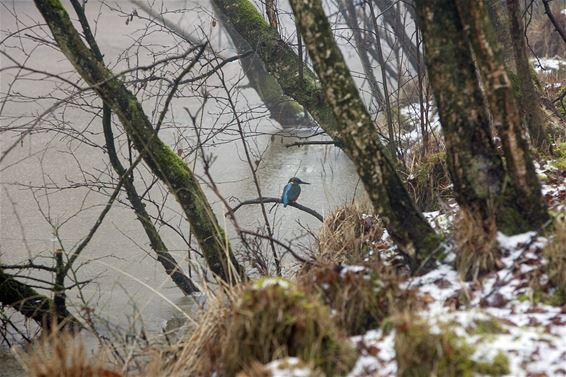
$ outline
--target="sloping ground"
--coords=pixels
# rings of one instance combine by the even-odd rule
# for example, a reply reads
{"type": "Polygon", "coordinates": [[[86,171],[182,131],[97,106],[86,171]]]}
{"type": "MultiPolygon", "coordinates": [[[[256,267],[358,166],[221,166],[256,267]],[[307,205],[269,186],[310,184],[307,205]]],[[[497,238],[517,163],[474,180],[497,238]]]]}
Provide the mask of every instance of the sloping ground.
{"type": "MultiPolygon", "coordinates": [[[[416,288],[419,297],[427,306],[417,314],[427,322],[433,335],[448,324],[456,335],[462,337],[474,350],[472,359],[482,362],[491,361],[499,354],[504,354],[509,362],[509,376],[557,376],[566,375],[566,306],[552,306],[544,303],[553,301],[555,293],[548,283],[548,278],[542,270],[546,262],[542,250],[548,240],[532,232],[509,237],[499,233],[498,240],[504,253],[500,270],[484,278],[480,285],[462,281],[452,265],[455,255],[453,250],[439,267],[425,275],[409,279],[406,283],[406,288],[416,288]]],[[[350,377],[373,376],[395,376],[397,371],[394,345],[395,329],[375,329],[352,339],[361,353],[354,370],[350,373],[350,377]]],[[[566,205],[566,171],[560,171],[547,164],[544,169],[539,169],[539,175],[546,181],[543,190],[552,212],[565,214],[566,205]]],[[[446,226],[450,221],[447,214],[435,213],[428,215],[437,220],[432,222],[446,226]]]]}

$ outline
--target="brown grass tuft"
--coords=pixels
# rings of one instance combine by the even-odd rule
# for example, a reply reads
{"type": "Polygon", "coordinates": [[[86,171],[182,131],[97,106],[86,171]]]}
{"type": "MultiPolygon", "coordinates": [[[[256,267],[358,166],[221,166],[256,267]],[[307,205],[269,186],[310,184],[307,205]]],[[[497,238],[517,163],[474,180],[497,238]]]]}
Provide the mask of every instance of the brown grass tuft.
{"type": "Polygon", "coordinates": [[[316,256],[317,261],[323,264],[354,263],[361,263],[367,256],[368,250],[375,242],[379,242],[383,233],[383,228],[377,217],[371,214],[371,210],[359,204],[351,204],[339,208],[333,213],[326,216],[320,232],[319,243],[319,250],[316,256]]]}
{"type": "Polygon", "coordinates": [[[377,269],[355,266],[354,268],[341,265],[328,265],[314,267],[299,277],[299,284],[308,291],[319,296],[323,302],[331,308],[335,319],[341,328],[345,329],[349,335],[356,335],[361,334],[370,329],[378,327],[383,319],[389,316],[391,312],[397,308],[411,306],[414,295],[411,291],[399,289],[400,280],[399,276],[383,268],[377,269]]]}
{"type": "Polygon", "coordinates": [[[452,183],[448,171],[445,150],[439,150],[435,152],[430,153],[423,158],[420,157],[413,162],[411,169],[411,173],[408,180],[408,187],[413,197],[418,208],[423,211],[434,211],[439,209],[442,202],[447,200],[453,196],[452,187],[452,183]]]}
{"type": "Polygon", "coordinates": [[[566,292],[566,219],[556,219],[554,226],[555,232],[552,238],[544,249],[544,256],[548,259],[547,272],[550,279],[561,291],[566,292]]]}
{"type": "Polygon", "coordinates": [[[486,224],[480,219],[475,218],[468,210],[461,209],[456,223],[455,236],[457,252],[456,261],[456,267],[461,277],[466,280],[477,280],[482,274],[493,271],[497,266],[499,262],[500,253],[497,246],[496,233],[497,232],[495,217],[486,224]]]}
{"type": "Polygon", "coordinates": [[[294,284],[282,279],[260,279],[244,290],[226,320],[226,333],[219,345],[219,352],[218,366],[221,376],[233,376],[256,361],[262,363],[288,356],[293,356],[312,364],[329,375],[344,375],[349,371],[356,359],[355,353],[348,341],[340,332],[330,316],[329,310],[318,299],[307,294],[297,288],[294,284]]]}
{"type": "Polygon", "coordinates": [[[20,354],[25,369],[28,377],[119,377],[123,375],[109,369],[105,365],[104,360],[100,355],[96,356],[89,356],[80,338],[67,332],[61,332],[55,328],[51,333],[38,339],[31,347],[28,353],[20,354]]]}

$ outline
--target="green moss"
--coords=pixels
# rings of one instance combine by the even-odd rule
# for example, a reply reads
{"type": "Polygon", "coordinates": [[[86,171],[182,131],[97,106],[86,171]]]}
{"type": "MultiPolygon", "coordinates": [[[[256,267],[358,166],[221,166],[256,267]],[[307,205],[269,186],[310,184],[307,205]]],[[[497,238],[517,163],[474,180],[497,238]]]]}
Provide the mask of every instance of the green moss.
{"type": "Polygon", "coordinates": [[[397,377],[427,377],[432,376],[455,377],[471,377],[479,373],[486,375],[497,376],[509,373],[508,359],[502,354],[498,354],[491,362],[475,361],[471,357],[475,352],[475,347],[467,343],[465,339],[455,334],[451,327],[446,324],[440,325],[440,333],[431,333],[429,326],[426,322],[409,315],[398,321],[396,327],[395,346],[398,369],[397,377]]]}
{"type": "Polygon", "coordinates": [[[507,357],[503,352],[499,351],[494,358],[492,362],[476,362],[475,369],[476,373],[481,375],[498,376],[506,375],[510,373],[509,361],[507,357]]]}
{"type": "Polygon", "coordinates": [[[565,292],[561,289],[554,289],[551,293],[544,292],[539,289],[533,288],[527,293],[523,293],[516,298],[521,302],[530,302],[534,304],[543,304],[553,306],[563,306],[566,302],[566,296],[565,292]]]}
{"type": "Polygon", "coordinates": [[[555,152],[557,157],[555,161],[554,159],[553,165],[557,168],[562,170],[566,170],[566,142],[562,142],[556,146],[555,152]]]}
{"type": "Polygon", "coordinates": [[[473,325],[467,329],[469,333],[476,335],[481,335],[502,334],[509,332],[505,329],[503,327],[497,319],[493,318],[488,319],[474,320],[473,325]]]}

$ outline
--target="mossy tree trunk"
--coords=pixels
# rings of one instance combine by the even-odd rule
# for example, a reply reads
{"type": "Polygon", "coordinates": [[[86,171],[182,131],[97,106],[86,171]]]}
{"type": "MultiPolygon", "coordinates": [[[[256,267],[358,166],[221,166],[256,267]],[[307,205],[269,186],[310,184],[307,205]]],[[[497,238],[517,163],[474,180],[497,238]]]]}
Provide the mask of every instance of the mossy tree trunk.
{"type": "MultiPolygon", "coordinates": [[[[270,117],[280,123],[284,127],[290,125],[316,126],[316,124],[306,116],[303,108],[300,104],[290,97],[284,94],[279,82],[268,72],[256,51],[241,58],[240,60],[242,68],[248,80],[249,84],[256,92],[270,113],[270,117]]],[[[232,25],[223,11],[215,7],[216,13],[223,23],[223,25],[239,53],[243,54],[253,49],[250,45],[239,33],[232,25]]],[[[276,20],[274,12],[271,17],[276,20]]]]}
{"type": "Polygon", "coordinates": [[[16,310],[26,317],[35,321],[44,329],[49,329],[55,324],[62,324],[70,325],[71,328],[80,328],[80,322],[75,318],[65,309],[62,311],[57,311],[53,300],[46,296],[39,293],[34,289],[26,284],[15,279],[0,268],[0,304],[9,306],[16,310]]]}
{"type": "Polygon", "coordinates": [[[528,58],[521,15],[520,5],[518,0],[506,0],[509,17],[509,26],[516,68],[517,79],[520,91],[519,100],[525,122],[528,128],[532,143],[536,148],[544,150],[549,147],[547,140],[547,134],[545,130],[543,113],[540,106],[541,102],[540,95],[535,87],[532,76],[532,69],[528,58]]]}
{"type": "Polygon", "coordinates": [[[231,271],[242,274],[242,270],[233,256],[224,231],[220,226],[196,178],[184,162],[164,143],[159,138],[137,99],[109,69],[97,60],[93,52],[89,50],[74,27],[67,13],[59,0],[35,0],[36,5],[46,21],[59,47],[81,76],[97,93],[119,118],[126,132],[150,169],[169,189],[173,193],[188,219],[193,233],[211,270],[226,281],[234,281],[231,271]]]}
{"type": "Polygon", "coordinates": [[[320,0],[291,0],[291,5],[306,46],[322,84],[326,100],[336,119],[336,127],[345,152],[349,155],[356,165],[358,173],[369,195],[373,205],[378,212],[395,242],[418,263],[430,256],[430,253],[440,247],[440,240],[422,215],[415,207],[403,183],[396,172],[395,163],[385,148],[379,141],[375,128],[363,103],[341,52],[335,42],[330,25],[324,13],[320,0]]]}
{"type": "MultiPolygon", "coordinates": [[[[455,197],[463,213],[462,218],[468,219],[469,233],[475,235],[485,235],[484,250],[486,254],[495,254],[495,232],[496,200],[504,196],[504,187],[505,173],[502,161],[497,153],[491,133],[489,119],[484,100],[477,78],[472,55],[466,40],[461,20],[455,2],[451,0],[417,0],[415,4],[425,46],[425,59],[431,85],[438,108],[446,146],[448,167],[454,187],[455,197]]],[[[477,277],[477,266],[466,266],[465,269],[471,269],[477,277]]],[[[510,210],[520,219],[518,212],[512,205],[510,210]]],[[[483,266],[482,270],[488,269],[494,266],[483,266]]]]}
{"type": "Polygon", "coordinates": [[[224,17],[239,34],[243,38],[254,48],[254,52],[260,57],[269,73],[277,80],[284,93],[294,99],[306,109],[310,114],[329,135],[334,138],[337,134],[336,121],[330,108],[324,99],[324,95],[316,76],[308,67],[304,66],[303,76],[299,75],[300,70],[298,57],[289,44],[282,40],[277,30],[269,25],[250,0],[213,0],[213,4],[217,7],[224,17]]]}
{"type": "Polygon", "coordinates": [[[495,127],[501,139],[504,153],[506,169],[511,180],[511,186],[517,193],[516,198],[521,217],[516,219],[517,223],[517,230],[536,230],[542,226],[548,221],[549,217],[533,162],[529,152],[527,139],[524,134],[521,118],[513,90],[499,51],[493,37],[493,32],[485,9],[484,1],[475,1],[457,0],[457,4],[466,33],[476,57],[476,63],[485,88],[485,92],[489,107],[495,127]]]}
{"type": "MultiPolygon", "coordinates": [[[[128,198],[136,215],[149,239],[151,248],[155,251],[157,261],[161,263],[166,273],[170,276],[172,280],[185,295],[189,295],[200,290],[193,282],[182,270],[173,256],[169,252],[165,244],[146,210],[145,206],[134,185],[133,173],[124,178],[124,186],[128,198]]],[[[116,150],[112,128],[112,109],[105,103],[103,103],[102,114],[102,124],[106,147],[111,165],[119,177],[123,177],[128,172],[121,163],[116,150]]],[[[80,5],[79,0],[70,0],[81,25],[86,42],[99,62],[104,64],[103,55],[93,34],[89,23],[85,13],[84,5],[80,5]]]]}

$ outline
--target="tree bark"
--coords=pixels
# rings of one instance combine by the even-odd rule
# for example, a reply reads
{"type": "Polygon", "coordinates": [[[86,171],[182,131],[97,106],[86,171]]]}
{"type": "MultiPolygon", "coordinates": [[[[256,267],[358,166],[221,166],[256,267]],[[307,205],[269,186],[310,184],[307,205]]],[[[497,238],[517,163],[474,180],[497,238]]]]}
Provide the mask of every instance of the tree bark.
{"type": "Polygon", "coordinates": [[[235,282],[235,275],[242,275],[243,271],[235,259],[223,229],[219,225],[210,205],[196,178],[184,162],[165,144],[159,138],[136,98],[110,70],[96,59],[92,51],[84,44],[64,8],[59,0],[35,0],[36,5],[46,21],[59,47],[81,76],[97,93],[119,118],[126,132],[150,169],[172,192],[181,206],[210,268],[216,275],[229,282],[235,282]]]}
{"type": "Polygon", "coordinates": [[[339,0],[338,5],[339,9],[347,23],[348,27],[352,30],[355,46],[367,80],[369,84],[372,95],[380,108],[383,108],[385,99],[380,88],[369,59],[367,49],[367,45],[362,37],[360,30],[360,21],[356,14],[356,7],[352,0],[339,0]]]}
{"type": "Polygon", "coordinates": [[[231,25],[250,45],[261,59],[269,73],[277,80],[284,93],[294,99],[305,108],[326,132],[333,138],[337,135],[336,121],[330,108],[324,99],[324,94],[316,76],[308,67],[304,66],[303,77],[298,74],[300,70],[297,55],[289,45],[281,39],[279,33],[264,20],[261,14],[249,0],[213,0],[213,4],[221,11],[226,19],[231,25]]]}
{"type": "Polygon", "coordinates": [[[520,5],[518,0],[507,0],[507,7],[509,15],[509,25],[516,69],[516,77],[520,91],[519,98],[523,117],[528,128],[532,144],[538,149],[545,149],[549,147],[546,134],[543,115],[540,107],[541,101],[540,96],[534,85],[532,77],[532,69],[528,58],[521,15],[520,5]]]}
{"type": "MultiPolygon", "coordinates": [[[[135,188],[132,174],[124,179],[124,186],[129,200],[136,215],[148,237],[151,247],[156,254],[158,263],[159,261],[166,272],[177,286],[186,296],[199,291],[199,290],[188,276],[184,274],[175,259],[169,252],[166,246],[150,218],[140,197],[135,188]]],[[[118,177],[122,177],[127,171],[123,166],[119,159],[115,146],[112,129],[111,112],[111,108],[105,103],[103,103],[102,116],[102,123],[106,146],[110,162],[118,177]]],[[[90,25],[86,17],[84,7],[79,2],[79,0],[70,0],[83,30],[83,34],[88,45],[99,62],[104,64],[103,56],[101,51],[91,30],[90,25]]]]}
{"type": "Polygon", "coordinates": [[[324,13],[320,0],[291,0],[291,5],[316,71],[321,81],[327,103],[332,108],[336,121],[336,127],[344,146],[344,150],[356,164],[357,171],[369,195],[373,205],[383,220],[392,238],[416,263],[413,267],[430,257],[432,253],[440,248],[440,240],[422,215],[415,207],[395,169],[395,164],[385,148],[379,141],[374,126],[358,92],[341,52],[336,44],[328,21],[324,13]]]}
{"type": "MultiPolygon", "coordinates": [[[[438,109],[446,146],[448,167],[454,187],[455,197],[464,214],[463,218],[472,220],[470,233],[476,235],[485,235],[485,245],[495,245],[495,200],[502,195],[505,173],[502,162],[496,150],[491,134],[488,114],[485,109],[485,103],[477,79],[471,52],[466,41],[464,31],[456,5],[452,0],[420,0],[415,2],[417,12],[425,46],[425,61],[428,69],[429,77],[438,109]]],[[[490,246],[486,253],[496,253],[495,249],[490,246]]]]}
{"type": "MultiPolygon", "coordinates": [[[[528,143],[523,131],[522,121],[512,89],[511,84],[495,42],[492,37],[492,32],[483,1],[475,1],[457,0],[457,4],[467,36],[476,57],[476,64],[483,82],[489,107],[495,127],[501,139],[505,158],[506,169],[511,181],[512,188],[516,193],[517,204],[521,217],[516,219],[517,231],[536,230],[543,226],[549,219],[547,208],[541,193],[541,188],[528,147],[528,143]]],[[[498,210],[505,212],[505,207],[498,210]]]]}
{"type": "Polygon", "coordinates": [[[68,325],[72,328],[78,329],[81,327],[80,322],[69,313],[66,309],[60,312],[55,309],[55,304],[53,300],[39,293],[34,289],[27,285],[15,279],[10,275],[6,274],[0,267],[0,304],[12,307],[26,317],[35,321],[44,329],[49,329],[55,324],[59,324],[68,325]]]}

